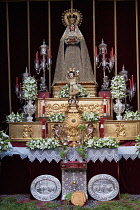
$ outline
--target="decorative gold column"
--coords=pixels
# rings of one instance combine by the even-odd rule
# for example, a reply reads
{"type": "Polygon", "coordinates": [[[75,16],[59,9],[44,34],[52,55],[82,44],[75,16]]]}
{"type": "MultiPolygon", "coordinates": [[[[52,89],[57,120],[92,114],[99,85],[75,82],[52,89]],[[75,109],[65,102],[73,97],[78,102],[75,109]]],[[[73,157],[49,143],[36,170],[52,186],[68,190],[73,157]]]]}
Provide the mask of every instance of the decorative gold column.
{"type": "Polygon", "coordinates": [[[117,75],[117,17],[116,4],[116,0],[114,0],[114,40],[115,54],[115,75],[117,75]]]}
{"type": "Polygon", "coordinates": [[[140,84],[139,77],[140,79],[139,68],[139,46],[138,31],[138,0],[135,0],[135,5],[136,19],[136,59],[137,73],[137,99],[138,103],[137,101],[138,105],[137,103],[138,107],[138,111],[140,112],[140,84]]]}
{"type": "Polygon", "coordinates": [[[11,76],[10,61],[10,52],[9,37],[9,15],[8,6],[8,2],[6,2],[6,15],[7,29],[7,50],[8,64],[8,77],[9,91],[9,111],[11,114],[12,110],[11,95],[11,76]]]}

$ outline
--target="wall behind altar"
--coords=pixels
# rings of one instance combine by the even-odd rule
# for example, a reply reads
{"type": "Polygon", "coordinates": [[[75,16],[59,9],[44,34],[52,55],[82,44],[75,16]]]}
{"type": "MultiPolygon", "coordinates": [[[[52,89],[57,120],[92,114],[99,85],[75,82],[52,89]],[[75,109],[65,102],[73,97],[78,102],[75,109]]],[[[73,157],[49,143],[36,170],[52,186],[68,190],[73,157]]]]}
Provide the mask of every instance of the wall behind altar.
{"type": "MultiPolygon", "coordinates": [[[[23,104],[16,98],[15,91],[15,78],[19,76],[19,82],[21,82],[21,76],[25,69],[29,64],[28,58],[30,57],[30,71],[32,76],[35,75],[38,80],[41,75],[37,75],[34,66],[34,62],[35,54],[44,39],[46,40],[46,44],[48,44],[48,1],[29,1],[31,2],[21,1],[17,2],[11,1],[8,3],[4,0],[0,4],[0,75],[0,94],[1,98],[0,103],[0,129],[6,129],[7,125],[5,122],[5,116],[10,114],[10,106],[13,112],[19,111],[23,104]],[[31,32],[28,35],[27,9],[28,2],[29,3],[30,23],[29,27],[31,32]],[[30,41],[30,54],[28,51],[28,41],[30,41]],[[9,104],[9,97],[11,97],[11,104],[9,104]],[[9,32],[9,43],[7,38],[9,32]],[[8,15],[6,16],[6,11],[8,11],[8,15]],[[30,40],[27,39],[30,34],[30,40]],[[8,50],[9,48],[9,57],[8,54],[8,50]],[[9,16],[9,19],[5,18],[9,16]]],[[[101,43],[102,37],[108,46],[108,52],[114,45],[114,1],[95,1],[95,20],[93,20],[93,0],[73,0],[73,7],[79,10],[83,15],[83,21],[80,29],[85,38],[91,59],[92,66],[94,66],[93,45],[93,21],[95,21],[95,41],[97,46],[101,43]]],[[[136,37],[135,14],[135,1],[116,1],[117,20],[117,72],[121,71],[123,64],[129,73],[129,79],[133,73],[136,82],[137,76],[136,49],[136,37]]],[[[51,75],[53,80],[54,71],[60,39],[65,29],[61,20],[61,16],[64,11],[71,8],[70,1],[50,1],[51,15],[51,48],[52,60],[51,75]]],[[[102,81],[103,74],[101,69],[97,69],[97,81],[99,85],[99,92],[102,81]]],[[[138,108],[137,93],[131,103],[135,112],[138,108]]],[[[47,86],[49,85],[49,76],[48,71],[46,72],[47,86]]],[[[138,39],[140,43],[140,22],[139,20],[138,39]]],[[[109,74],[110,80],[114,75],[115,69],[109,74]]],[[[138,2],[138,10],[140,14],[140,1],[138,2]]],[[[138,17],[140,20],[140,15],[138,17]]]]}

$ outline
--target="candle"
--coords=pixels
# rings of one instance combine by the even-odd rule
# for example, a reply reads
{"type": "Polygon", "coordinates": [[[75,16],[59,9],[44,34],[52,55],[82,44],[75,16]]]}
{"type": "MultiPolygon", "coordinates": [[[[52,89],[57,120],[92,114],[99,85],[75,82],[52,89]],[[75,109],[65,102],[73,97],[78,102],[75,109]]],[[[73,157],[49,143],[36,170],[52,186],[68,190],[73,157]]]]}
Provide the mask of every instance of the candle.
{"type": "Polygon", "coordinates": [[[16,87],[18,84],[18,77],[16,77],[16,87]]]}
{"type": "Polygon", "coordinates": [[[20,93],[22,90],[22,83],[20,83],[20,93]]]}
{"type": "Polygon", "coordinates": [[[131,79],[129,79],[130,87],[130,92],[132,88],[131,79]]]}
{"type": "Polygon", "coordinates": [[[132,88],[134,84],[134,78],[132,74],[132,88]]]}
{"type": "Polygon", "coordinates": [[[100,137],[103,138],[104,138],[104,118],[100,118],[100,137]]]}
{"type": "Polygon", "coordinates": [[[42,138],[45,139],[46,137],[46,120],[44,119],[42,119],[42,138]]]}
{"type": "Polygon", "coordinates": [[[50,49],[48,49],[48,59],[50,59],[50,49]]]}
{"type": "Polygon", "coordinates": [[[112,48],[112,58],[113,56],[113,46],[112,48]]]}
{"type": "Polygon", "coordinates": [[[104,99],[103,104],[103,108],[104,116],[106,116],[106,94],[103,95],[103,101],[104,99]]]}
{"type": "Polygon", "coordinates": [[[38,61],[38,52],[36,52],[36,61],[38,61]]]}
{"type": "Polygon", "coordinates": [[[104,93],[103,98],[106,99],[106,94],[105,95],[104,93]]]}
{"type": "Polygon", "coordinates": [[[43,95],[42,106],[42,117],[45,117],[45,94],[43,95]]]}
{"type": "Polygon", "coordinates": [[[105,61],[105,50],[103,56],[103,61],[105,61]]]}
{"type": "Polygon", "coordinates": [[[45,100],[45,93],[43,96],[43,100],[45,100]]]}

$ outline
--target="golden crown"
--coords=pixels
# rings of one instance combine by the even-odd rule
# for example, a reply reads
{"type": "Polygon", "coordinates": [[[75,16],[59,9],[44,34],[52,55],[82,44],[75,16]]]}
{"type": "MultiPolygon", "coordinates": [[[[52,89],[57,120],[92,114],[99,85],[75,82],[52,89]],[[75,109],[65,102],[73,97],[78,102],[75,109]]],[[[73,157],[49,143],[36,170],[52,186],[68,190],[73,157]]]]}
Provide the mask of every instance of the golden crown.
{"type": "Polygon", "coordinates": [[[82,19],[82,14],[80,13],[81,12],[74,9],[70,9],[65,11],[64,12],[62,15],[62,24],[63,22],[64,26],[67,26],[71,24],[72,23],[76,24],[76,25],[80,26],[83,18],[82,19]]]}

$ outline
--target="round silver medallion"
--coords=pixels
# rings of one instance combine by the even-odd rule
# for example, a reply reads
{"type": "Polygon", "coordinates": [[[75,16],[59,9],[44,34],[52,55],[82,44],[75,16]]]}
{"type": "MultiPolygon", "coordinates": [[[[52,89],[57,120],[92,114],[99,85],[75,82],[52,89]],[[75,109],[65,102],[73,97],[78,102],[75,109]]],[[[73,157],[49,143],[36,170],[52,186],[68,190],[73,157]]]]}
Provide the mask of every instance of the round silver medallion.
{"type": "Polygon", "coordinates": [[[61,185],[59,180],[55,177],[51,175],[43,175],[36,177],[32,182],[30,188],[32,194],[34,198],[38,199],[36,200],[45,201],[50,201],[56,199],[59,195],[61,191],[61,185]]]}
{"type": "Polygon", "coordinates": [[[97,200],[102,201],[106,201],[111,200],[116,197],[119,192],[119,186],[118,182],[113,176],[106,174],[101,174],[94,176],[89,180],[88,185],[88,191],[91,197],[97,200]]]}

